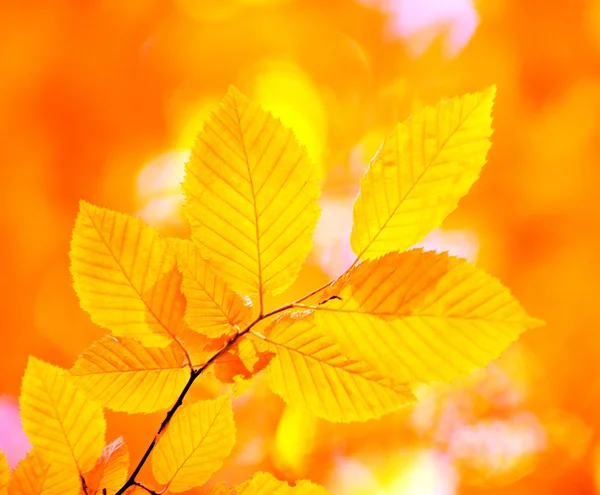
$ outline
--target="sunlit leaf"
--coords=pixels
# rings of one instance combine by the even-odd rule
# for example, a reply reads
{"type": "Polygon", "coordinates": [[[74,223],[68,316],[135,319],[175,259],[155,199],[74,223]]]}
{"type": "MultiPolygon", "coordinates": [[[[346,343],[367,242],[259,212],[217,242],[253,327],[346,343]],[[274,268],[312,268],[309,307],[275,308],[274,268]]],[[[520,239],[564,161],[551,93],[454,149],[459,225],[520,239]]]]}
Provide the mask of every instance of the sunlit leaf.
{"type": "Polygon", "coordinates": [[[6,495],[7,489],[10,477],[10,468],[8,464],[6,456],[4,452],[0,451],[0,495],[6,495]]]}
{"type": "Polygon", "coordinates": [[[274,357],[274,353],[269,350],[267,345],[252,335],[247,335],[238,339],[231,347],[229,351],[225,353],[215,360],[212,366],[215,375],[222,383],[232,383],[236,382],[235,378],[237,377],[241,380],[248,380],[261,371],[269,364],[270,360],[274,357]]]}
{"type": "Polygon", "coordinates": [[[57,367],[30,356],[24,375],[20,398],[20,405],[23,428],[31,444],[51,463],[60,465],[66,476],[79,476],[92,468],[103,450],[106,425],[101,407],[92,401],[69,380],[64,371],[57,367]]]}
{"type": "Polygon", "coordinates": [[[152,471],[157,481],[173,492],[181,492],[203,484],[222,466],[224,460],[230,453],[235,443],[236,432],[230,398],[226,395],[215,400],[199,402],[181,407],[172,418],[166,431],[160,438],[152,455],[152,471]]]}
{"type": "Polygon", "coordinates": [[[231,495],[327,495],[330,493],[322,487],[305,480],[299,480],[292,488],[288,483],[279,480],[269,473],[261,472],[257,472],[250,481],[244,483],[232,490],[231,495]]]}
{"type": "Polygon", "coordinates": [[[75,290],[80,300],[81,307],[87,311],[95,323],[111,330],[115,335],[135,338],[147,346],[166,346],[185,329],[184,319],[185,300],[181,292],[181,275],[177,269],[174,250],[170,249],[166,240],[159,237],[157,231],[145,225],[141,219],[94,206],[82,200],[72,238],[70,256],[75,290]]]}
{"type": "Polygon", "coordinates": [[[490,147],[491,125],[492,121],[491,114],[495,92],[495,86],[485,91],[446,100],[415,114],[407,121],[398,125],[376,154],[361,182],[359,195],[354,206],[354,223],[351,235],[351,246],[360,259],[371,259],[393,251],[403,251],[423,239],[430,231],[439,226],[447,215],[455,209],[460,198],[465,195],[476,180],[486,160],[486,155],[490,147]]]}
{"type": "Polygon", "coordinates": [[[330,421],[363,421],[395,411],[401,406],[415,399],[407,383],[397,383],[375,371],[372,366],[350,359],[343,355],[335,341],[317,329],[313,313],[288,314],[272,324],[266,332],[265,340],[271,344],[277,355],[268,368],[271,386],[290,405],[303,408],[330,421]]]}
{"type": "Polygon", "coordinates": [[[497,357],[526,329],[541,324],[536,320],[530,318],[512,295],[499,281],[465,260],[449,256],[445,253],[426,252],[417,249],[402,253],[392,253],[378,259],[361,263],[346,276],[337,287],[337,297],[317,307],[317,322],[320,330],[336,340],[345,354],[368,363],[385,375],[404,381],[419,381],[450,380],[486,364],[497,357]]]}
{"type": "Polygon", "coordinates": [[[252,308],[242,297],[231,290],[228,286],[208,263],[201,258],[199,250],[192,242],[187,240],[173,239],[172,241],[176,249],[179,268],[183,276],[182,289],[187,301],[185,317],[187,323],[193,329],[212,338],[216,338],[226,334],[241,330],[240,325],[248,322],[252,316],[252,308]]]}
{"type": "Polygon", "coordinates": [[[104,495],[103,490],[106,490],[106,495],[114,495],[124,484],[127,478],[129,466],[129,452],[127,446],[124,442],[122,437],[120,437],[105,447],[101,455],[93,469],[85,475],[87,490],[87,495],[104,495]]]}
{"type": "Polygon", "coordinates": [[[311,246],[312,235],[319,215],[317,169],[308,159],[305,149],[298,144],[291,131],[232,87],[219,106],[206,123],[198,138],[187,166],[183,189],[187,200],[186,211],[192,227],[192,239],[200,248],[202,256],[219,268],[223,276],[237,292],[258,296],[261,312],[263,295],[268,292],[280,292],[293,282],[311,246]]]}
{"type": "Polygon", "coordinates": [[[81,488],[81,481],[76,471],[70,470],[65,470],[61,464],[51,463],[38,450],[34,448],[27,455],[24,459],[20,461],[12,475],[8,489],[8,495],[79,495],[81,488]]]}
{"type": "Polygon", "coordinates": [[[106,336],[95,343],[83,352],[70,371],[74,383],[88,394],[90,398],[113,410],[134,413],[148,413],[170,407],[189,378],[190,373],[183,350],[175,342],[163,348],[146,348],[133,339],[106,336]]]}

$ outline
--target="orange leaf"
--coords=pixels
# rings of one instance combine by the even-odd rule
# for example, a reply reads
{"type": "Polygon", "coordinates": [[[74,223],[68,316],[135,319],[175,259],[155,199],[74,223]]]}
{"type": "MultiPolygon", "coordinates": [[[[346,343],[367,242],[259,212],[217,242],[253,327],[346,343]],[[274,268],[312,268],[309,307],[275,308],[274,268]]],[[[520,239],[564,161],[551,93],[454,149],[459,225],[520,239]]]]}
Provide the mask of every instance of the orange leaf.
{"type": "Polygon", "coordinates": [[[61,464],[57,463],[50,463],[48,460],[41,452],[34,448],[27,455],[17,466],[12,476],[8,489],[8,495],[79,495],[82,487],[80,479],[77,473],[72,470],[65,470],[61,464]]]}
{"type": "Polygon", "coordinates": [[[106,489],[106,495],[113,495],[125,482],[127,478],[129,466],[129,452],[123,438],[120,437],[105,447],[94,468],[84,476],[86,481],[88,495],[104,495],[102,490],[106,489]]]}
{"type": "Polygon", "coordinates": [[[10,476],[10,469],[7,460],[6,456],[4,452],[0,451],[0,495],[6,495],[7,487],[9,482],[10,476]]]}

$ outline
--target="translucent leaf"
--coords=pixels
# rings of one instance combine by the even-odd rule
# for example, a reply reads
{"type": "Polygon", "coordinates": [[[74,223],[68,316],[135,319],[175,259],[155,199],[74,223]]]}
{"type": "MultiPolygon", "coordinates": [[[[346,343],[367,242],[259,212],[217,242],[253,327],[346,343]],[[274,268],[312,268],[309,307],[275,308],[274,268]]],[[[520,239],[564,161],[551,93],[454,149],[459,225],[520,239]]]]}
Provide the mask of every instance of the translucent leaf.
{"type": "Polygon", "coordinates": [[[187,305],[185,317],[186,321],[191,328],[211,338],[215,338],[241,330],[241,325],[249,322],[252,316],[252,308],[242,297],[233,291],[200,255],[198,248],[190,241],[178,239],[172,239],[177,252],[178,266],[183,276],[182,289],[187,301],[187,305]]]}
{"type": "Polygon", "coordinates": [[[8,485],[10,477],[10,469],[7,460],[6,456],[4,452],[0,451],[0,495],[6,495],[8,485]]]}
{"type": "Polygon", "coordinates": [[[295,139],[292,132],[232,87],[200,133],[187,166],[183,188],[187,201],[186,211],[192,227],[192,239],[200,248],[202,256],[212,262],[236,291],[258,297],[261,313],[263,293],[282,291],[294,281],[302,263],[310,250],[312,237],[319,215],[318,197],[319,193],[317,168],[309,160],[305,150],[295,139]]]}
{"type": "Polygon", "coordinates": [[[160,438],[152,455],[152,470],[157,482],[166,485],[171,492],[181,492],[203,484],[222,466],[224,460],[230,453],[235,443],[235,429],[231,401],[227,395],[211,401],[203,401],[181,407],[174,415],[165,432],[160,438]]]}
{"type": "Polygon", "coordinates": [[[145,348],[138,342],[132,339],[105,336],[83,352],[70,371],[74,383],[92,398],[105,406],[114,410],[132,413],[148,413],[167,408],[173,404],[190,376],[190,371],[186,364],[186,357],[178,344],[174,342],[163,348],[145,348]]]}
{"type": "Polygon", "coordinates": [[[87,311],[95,323],[111,330],[115,335],[135,338],[147,346],[166,346],[185,329],[184,319],[185,299],[181,293],[181,275],[177,269],[174,250],[169,249],[168,242],[160,237],[157,231],[147,226],[141,219],[94,206],[82,201],[72,237],[70,256],[74,287],[83,309],[87,311]]]}
{"type": "Polygon", "coordinates": [[[120,437],[105,447],[101,455],[93,469],[85,475],[87,490],[87,495],[104,495],[102,490],[106,490],[106,495],[114,495],[125,483],[127,478],[130,458],[128,449],[122,437],[120,437]]]}
{"type": "Polygon", "coordinates": [[[215,360],[212,366],[215,375],[222,383],[234,383],[238,377],[243,380],[249,380],[266,367],[275,354],[267,348],[266,344],[252,335],[245,335],[237,340],[228,351],[215,360]]]}
{"type": "Polygon", "coordinates": [[[509,291],[496,279],[462,259],[449,256],[445,253],[426,252],[416,249],[403,253],[391,253],[377,260],[362,262],[337,285],[337,297],[318,306],[316,317],[319,329],[338,342],[343,352],[352,357],[369,363],[383,374],[401,381],[421,381],[450,380],[483,366],[500,355],[525,329],[539,325],[539,321],[530,318],[509,291]]]}
{"type": "Polygon", "coordinates": [[[460,198],[465,195],[476,180],[486,160],[486,155],[490,147],[491,125],[492,121],[491,114],[495,92],[495,86],[485,91],[446,100],[415,114],[407,121],[398,125],[382,146],[371,162],[367,171],[361,182],[360,191],[354,206],[354,223],[351,235],[351,246],[360,259],[371,259],[393,251],[403,251],[423,239],[430,231],[439,226],[447,215],[455,209],[460,198]]]}
{"type": "Polygon", "coordinates": [[[20,398],[20,406],[23,428],[30,442],[49,462],[60,465],[65,472],[80,475],[88,471],[93,467],[103,448],[106,426],[101,407],[88,399],[84,393],[75,387],[60,368],[30,356],[24,375],[20,398]]]}
{"type": "Polygon", "coordinates": [[[296,482],[295,486],[291,487],[288,483],[277,479],[269,473],[261,472],[257,472],[249,482],[246,482],[232,490],[231,495],[327,495],[331,494],[322,487],[305,480],[301,480],[296,482]]]}
{"type": "Polygon", "coordinates": [[[27,455],[24,459],[20,461],[12,475],[8,489],[8,495],[79,495],[82,487],[80,478],[76,471],[69,469],[65,470],[61,464],[51,463],[34,447],[27,455]]]}
{"type": "Polygon", "coordinates": [[[363,421],[396,411],[402,406],[415,400],[407,383],[396,383],[389,378],[383,377],[369,365],[348,358],[342,354],[337,343],[317,329],[313,313],[297,313],[286,315],[273,323],[266,333],[265,340],[270,343],[277,355],[268,368],[272,389],[293,407],[301,407],[329,421],[363,421]]]}

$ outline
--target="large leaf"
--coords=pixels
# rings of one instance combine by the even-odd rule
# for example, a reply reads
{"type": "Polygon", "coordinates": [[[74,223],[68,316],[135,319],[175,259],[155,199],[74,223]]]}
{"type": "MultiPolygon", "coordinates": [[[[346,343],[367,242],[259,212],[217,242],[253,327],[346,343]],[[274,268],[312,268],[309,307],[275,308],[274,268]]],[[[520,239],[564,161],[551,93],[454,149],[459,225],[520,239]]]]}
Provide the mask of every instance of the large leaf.
{"type": "Polygon", "coordinates": [[[236,432],[233,417],[231,402],[228,396],[223,396],[215,400],[198,402],[178,409],[171,420],[167,429],[160,438],[152,455],[152,470],[157,482],[166,485],[171,492],[181,492],[203,484],[222,466],[224,460],[230,453],[235,443],[236,432]]]}
{"type": "Polygon", "coordinates": [[[450,380],[486,364],[497,357],[526,329],[541,323],[529,317],[517,301],[499,281],[462,259],[449,256],[445,253],[426,252],[416,249],[403,253],[392,253],[376,260],[362,262],[335,286],[336,297],[317,307],[317,322],[320,330],[336,340],[345,354],[369,363],[385,375],[401,381],[415,381],[450,380]]]}
{"type": "Polygon", "coordinates": [[[286,482],[278,480],[271,474],[264,472],[259,472],[254,475],[252,479],[238,486],[231,491],[231,495],[327,495],[331,494],[323,487],[314,484],[306,480],[300,480],[292,487],[286,482]]]}
{"type": "Polygon", "coordinates": [[[181,348],[175,342],[164,348],[145,348],[138,342],[132,339],[105,336],[83,352],[70,371],[74,383],[92,398],[110,409],[132,413],[148,413],[170,407],[176,399],[190,376],[190,371],[186,364],[186,358],[181,348]]]}
{"type": "Polygon", "coordinates": [[[403,251],[418,242],[433,229],[439,226],[446,216],[455,209],[460,198],[465,195],[476,180],[486,160],[486,155],[490,147],[491,125],[491,113],[495,91],[495,86],[483,92],[467,95],[440,102],[435,108],[428,107],[397,126],[391,135],[387,138],[374,158],[361,182],[359,195],[354,206],[354,223],[351,235],[351,246],[360,259],[371,259],[393,251],[403,251]]]}
{"type": "Polygon", "coordinates": [[[12,475],[8,489],[8,495],[79,495],[81,491],[81,483],[80,478],[77,473],[72,470],[65,470],[61,464],[51,463],[35,447],[27,455],[24,459],[20,461],[12,475]]]}
{"type": "Polygon", "coordinates": [[[303,408],[330,421],[363,421],[396,411],[403,405],[415,399],[407,383],[397,383],[389,378],[385,378],[370,365],[350,359],[343,355],[335,341],[317,329],[313,313],[287,314],[273,323],[269,329],[265,331],[265,339],[274,349],[277,356],[268,367],[272,389],[291,405],[303,408]]]}
{"type": "Polygon", "coordinates": [[[129,452],[127,446],[124,442],[122,437],[120,437],[105,447],[101,455],[93,469],[85,475],[87,487],[87,495],[114,495],[125,483],[127,478],[129,466],[129,452]],[[105,489],[106,493],[103,493],[105,489]]]}
{"type": "Polygon", "coordinates": [[[292,132],[232,87],[200,133],[187,166],[183,188],[187,201],[186,211],[192,227],[192,238],[200,248],[202,256],[216,265],[235,291],[251,295],[258,295],[261,312],[263,293],[280,292],[293,282],[311,246],[312,235],[318,219],[319,209],[317,201],[319,193],[317,168],[309,161],[305,150],[295,139],[292,132]]]}
{"type": "Polygon", "coordinates": [[[252,315],[252,307],[241,296],[234,292],[205,260],[201,257],[198,249],[190,240],[172,239],[177,252],[178,266],[183,276],[182,289],[187,301],[185,317],[187,323],[194,330],[211,338],[215,338],[241,330],[241,325],[248,323],[252,315]]]}
{"type": "Polygon", "coordinates": [[[82,201],[72,237],[70,257],[75,290],[79,297],[82,308],[88,312],[95,323],[111,330],[115,335],[136,338],[147,346],[166,346],[185,329],[184,319],[185,299],[181,293],[181,274],[177,271],[175,251],[170,249],[167,241],[161,238],[156,230],[147,226],[141,219],[94,206],[82,201]]]}
{"type": "Polygon", "coordinates": [[[20,400],[21,417],[24,431],[32,445],[53,464],[58,464],[66,474],[80,476],[92,468],[103,450],[106,425],[102,409],[99,405],[93,402],[66,377],[64,370],[30,356],[23,379],[20,400]]]}

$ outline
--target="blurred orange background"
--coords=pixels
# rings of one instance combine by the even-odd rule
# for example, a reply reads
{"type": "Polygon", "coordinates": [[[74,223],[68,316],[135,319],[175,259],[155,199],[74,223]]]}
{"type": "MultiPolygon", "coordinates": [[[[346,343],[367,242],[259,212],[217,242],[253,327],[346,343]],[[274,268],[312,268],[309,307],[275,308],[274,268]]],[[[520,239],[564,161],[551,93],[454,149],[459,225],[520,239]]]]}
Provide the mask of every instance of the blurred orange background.
{"type": "MultiPolygon", "coordinates": [[[[481,179],[446,222],[423,242],[428,247],[468,257],[505,282],[531,315],[544,319],[548,326],[529,332],[498,361],[457,384],[419,389],[420,404],[379,420],[357,425],[332,425],[286,408],[261,379],[235,403],[239,445],[216,478],[236,484],[261,468],[286,479],[308,478],[339,494],[422,495],[484,494],[600,494],[600,336],[598,318],[600,283],[600,0],[100,0],[6,1],[0,2],[0,208],[1,250],[0,445],[13,467],[29,448],[19,425],[17,399],[28,354],[70,368],[77,354],[103,334],[79,307],[68,270],[69,241],[80,199],[142,217],[168,235],[186,236],[179,187],[187,154],[207,114],[231,83],[290,125],[324,172],[321,222],[317,230],[314,250],[291,296],[306,293],[337,274],[353,260],[348,243],[352,202],[367,163],[393,125],[424,105],[497,83],[493,146],[481,179]]],[[[163,417],[109,413],[109,441],[123,433],[136,463],[163,417]]],[[[199,394],[211,394],[208,383],[199,394]]]]}

